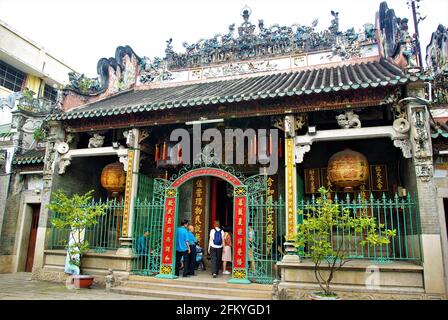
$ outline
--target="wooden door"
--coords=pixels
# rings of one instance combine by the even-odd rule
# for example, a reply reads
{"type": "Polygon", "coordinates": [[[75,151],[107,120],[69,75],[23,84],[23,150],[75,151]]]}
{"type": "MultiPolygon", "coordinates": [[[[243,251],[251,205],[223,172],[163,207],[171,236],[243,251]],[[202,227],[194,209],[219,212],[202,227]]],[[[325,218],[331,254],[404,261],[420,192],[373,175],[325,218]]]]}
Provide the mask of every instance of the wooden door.
{"type": "Polygon", "coordinates": [[[36,238],[38,226],[40,207],[39,205],[33,205],[32,207],[33,211],[31,224],[29,240],[28,247],[26,264],[25,268],[25,272],[31,272],[32,270],[35,250],[36,238]]]}

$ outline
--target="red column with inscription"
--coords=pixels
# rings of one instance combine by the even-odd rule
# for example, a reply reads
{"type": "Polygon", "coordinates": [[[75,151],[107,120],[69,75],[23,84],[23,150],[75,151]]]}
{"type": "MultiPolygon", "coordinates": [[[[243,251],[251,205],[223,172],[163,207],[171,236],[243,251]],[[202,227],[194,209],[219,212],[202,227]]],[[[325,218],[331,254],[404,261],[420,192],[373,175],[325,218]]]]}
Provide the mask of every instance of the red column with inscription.
{"type": "Polygon", "coordinates": [[[162,278],[175,278],[174,271],[174,267],[175,260],[174,256],[175,252],[175,234],[176,230],[177,210],[177,188],[169,188],[171,189],[166,189],[164,222],[162,242],[161,257],[160,273],[155,277],[162,278]]]}
{"type": "Polygon", "coordinates": [[[238,186],[234,188],[234,213],[233,256],[233,265],[232,278],[228,282],[235,283],[250,283],[247,276],[247,210],[247,186],[238,186]]]}

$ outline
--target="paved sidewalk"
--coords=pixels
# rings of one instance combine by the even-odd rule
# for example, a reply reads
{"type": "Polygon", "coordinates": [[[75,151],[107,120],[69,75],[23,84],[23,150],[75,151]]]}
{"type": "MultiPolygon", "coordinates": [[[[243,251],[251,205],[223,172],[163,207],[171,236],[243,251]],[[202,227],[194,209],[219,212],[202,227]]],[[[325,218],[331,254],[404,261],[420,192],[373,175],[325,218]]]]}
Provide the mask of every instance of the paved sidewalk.
{"type": "Polygon", "coordinates": [[[96,288],[76,290],[67,289],[63,283],[59,283],[42,281],[31,280],[31,273],[16,273],[14,274],[0,274],[0,300],[150,300],[148,299],[154,300],[155,298],[140,296],[131,296],[108,292],[103,288],[96,288]]]}

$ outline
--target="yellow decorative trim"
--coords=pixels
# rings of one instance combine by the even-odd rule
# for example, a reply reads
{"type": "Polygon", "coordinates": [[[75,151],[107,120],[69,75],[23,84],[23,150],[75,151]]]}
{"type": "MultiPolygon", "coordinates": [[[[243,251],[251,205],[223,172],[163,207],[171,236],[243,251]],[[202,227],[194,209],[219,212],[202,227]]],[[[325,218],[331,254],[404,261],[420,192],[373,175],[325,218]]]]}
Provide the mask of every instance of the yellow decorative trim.
{"type": "Polygon", "coordinates": [[[124,206],[122,226],[122,236],[127,238],[128,233],[128,229],[130,208],[132,188],[133,170],[134,159],[135,151],[133,150],[128,150],[127,165],[126,182],[125,187],[124,206]]]}
{"type": "Polygon", "coordinates": [[[169,275],[173,274],[172,273],[172,266],[162,265],[160,270],[160,274],[169,275]]]}
{"type": "Polygon", "coordinates": [[[294,142],[293,138],[286,138],[285,141],[285,153],[286,175],[286,213],[287,233],[287,237],[292,236],[295,232],[295,223],[296,219],[295,214],[296,214],[295,205],[295,191],[295,171],[294,146],[294,142]]]}
{"type": "Polygon", "coordinates": [[[245,196],[247,193],[247,188],[243,187],[235,187],[234,191],[234,195],[237,196],[245,196]]]}
{"type": "Polygon", "coordinates": [[[232,277],[235,279],[244,279],[248,278],[246,276],[246,270],[244,269],[235,269],[234,268],[232,277]]]}
{"type": "Polygon", "coordinates": [[[166,193],[166,197],[176,197],[177,193],[177,189],[167,189],[165,195],[166,193]]]}

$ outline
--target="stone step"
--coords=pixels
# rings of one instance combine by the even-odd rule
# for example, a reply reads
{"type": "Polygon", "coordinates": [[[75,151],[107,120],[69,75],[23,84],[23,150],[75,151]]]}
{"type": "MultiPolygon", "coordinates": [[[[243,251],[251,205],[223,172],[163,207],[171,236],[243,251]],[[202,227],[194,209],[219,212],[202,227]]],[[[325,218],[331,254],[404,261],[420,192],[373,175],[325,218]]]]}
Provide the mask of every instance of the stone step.
{"type": "Polygon", "coordinates": [[[272,290],[261,290],[254,288],[249,285],[244,288],[223,287],[217,286],[219,287],[191,285],[186,282],[182,282],[174,284],[172,283],[166,283],[162,281],[156,282],[134,281],[125,281],[122,286],[128,288],[143,289],[153,291],[153,290],[160,291],[188,292],[188,294],[194,293],[195,294],[202,294],[218,296],[228,296],[255,299],[271,299],[272,294],[272,290]]]}
{"type": "Polygon", "coordinates": [[[249,298],[245,297],[216,295],[196,293],[176,291],[149,290],[148,289],[132,288],[120,286],[111,289],[112,292],[136,296],[136,295],[141,296],[152,297],[176,300],[246,300],[249,298]]]}
{"type": "Polygon", "coordinates": [[[259,284],[255,283],[245,284],[240,284],[228,283],[227,279],[223,279],[219,277],[216,279],[211,278],[209,279],[205,279],[201,277],[195,277],[171,279],[159,279],[154,277],[135,275],[130,275],[127,281],[133,281],[155,283],[162,283],[178,285],[180,284],[184,284],[188,286],[209,287],[216,288],[243,289],[248,290],[267,291],[272,292],[272,285],[266,284],[259,284]]]}

